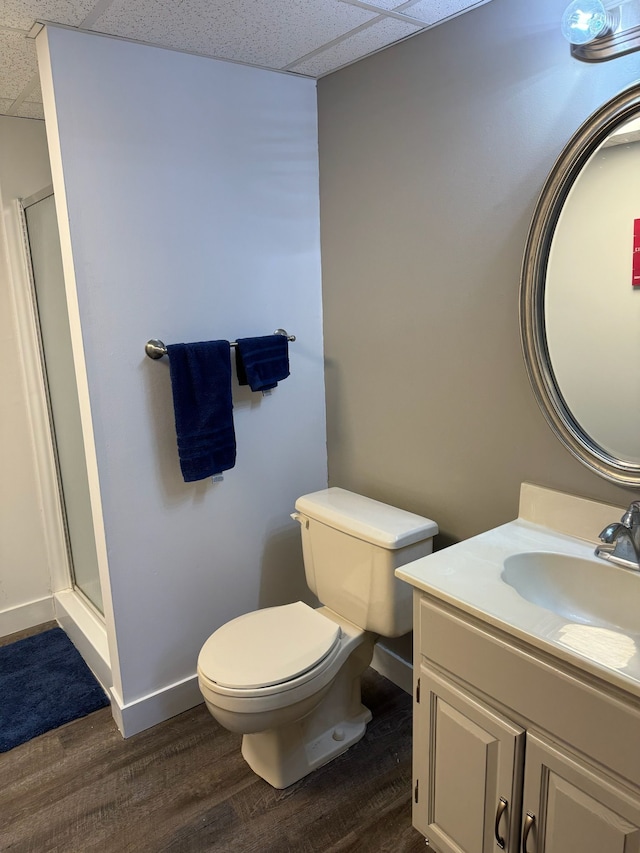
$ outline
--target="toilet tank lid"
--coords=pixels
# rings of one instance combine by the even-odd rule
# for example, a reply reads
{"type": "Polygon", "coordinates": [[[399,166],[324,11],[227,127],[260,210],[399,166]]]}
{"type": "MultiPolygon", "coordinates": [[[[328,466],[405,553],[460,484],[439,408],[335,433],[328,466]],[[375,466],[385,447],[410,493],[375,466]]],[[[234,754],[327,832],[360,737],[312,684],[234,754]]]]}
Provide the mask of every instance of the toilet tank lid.
{"type": "Polygon", "coordinates": [[[381,547],[393,550],[433,537],[438,533],[438,525],[432,520],[351,492],[338,487],[331,487],[299,497],[295,505],[297,511],[306,516],[360,539],[381,547]]]}

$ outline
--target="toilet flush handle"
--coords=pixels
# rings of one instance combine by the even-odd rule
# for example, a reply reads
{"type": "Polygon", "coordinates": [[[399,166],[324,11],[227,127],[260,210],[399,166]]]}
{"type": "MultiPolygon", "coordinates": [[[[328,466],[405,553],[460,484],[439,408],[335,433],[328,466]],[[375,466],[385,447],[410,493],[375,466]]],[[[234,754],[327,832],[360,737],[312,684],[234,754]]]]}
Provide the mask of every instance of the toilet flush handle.
{"type": "Polygon", "coordinates": [[[309,524],[309,519],[298,512],[293,512],[290,517],[294,520],[299,522],[303,526],[308,530],[309,524]]]}

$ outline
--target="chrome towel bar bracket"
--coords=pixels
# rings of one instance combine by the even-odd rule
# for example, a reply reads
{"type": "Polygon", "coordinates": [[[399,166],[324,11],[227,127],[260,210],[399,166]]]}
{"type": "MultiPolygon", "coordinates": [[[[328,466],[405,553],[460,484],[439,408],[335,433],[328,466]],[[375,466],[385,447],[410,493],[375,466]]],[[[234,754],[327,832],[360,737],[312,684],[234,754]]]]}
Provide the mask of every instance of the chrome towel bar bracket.
{"type": "MultiPolygon", "coordinates": [[[[155,360],[159,359],[168,354],[165,344],[160,340],[156,339],[150,339],[145,345],[145,352],[148,357],[155,360]]],[[[297,339],[295,335],[289,335],[287,331],[283,329],[276,329],[273,334],[282,335],[286,337],[289,342],[293,342],[297,339]]],[[[232,347],[237,347],[237,342],[231,340],[230,345],[232,347]]]]}

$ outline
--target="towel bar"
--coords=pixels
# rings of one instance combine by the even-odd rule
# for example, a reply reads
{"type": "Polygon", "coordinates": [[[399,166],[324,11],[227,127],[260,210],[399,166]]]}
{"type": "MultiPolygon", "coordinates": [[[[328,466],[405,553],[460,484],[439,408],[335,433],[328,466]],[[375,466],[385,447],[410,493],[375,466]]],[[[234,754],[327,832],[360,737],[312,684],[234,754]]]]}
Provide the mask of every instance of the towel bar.
{"type": "MultiPolygon", "coordinates": [[[[145,353],[150,358],[156,360],[161,358],[167,354],[167,349],[165,345],[161,340],[155,339],[150,339],[145,345],[145,353]]],[[[273,334],[284,335],[290,343],[296,340],[296,335],[289,335],[285,329],[276,329],[273,334]]],[[[229,345],[232,347],[237,347],[237,342],[232,340],[229,345]]]]}

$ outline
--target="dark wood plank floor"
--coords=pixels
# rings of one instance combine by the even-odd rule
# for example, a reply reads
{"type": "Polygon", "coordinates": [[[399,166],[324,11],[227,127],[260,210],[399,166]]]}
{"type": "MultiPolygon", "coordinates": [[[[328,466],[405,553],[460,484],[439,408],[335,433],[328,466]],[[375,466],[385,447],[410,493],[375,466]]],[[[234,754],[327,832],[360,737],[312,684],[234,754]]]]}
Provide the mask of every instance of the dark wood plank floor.
{"type": "Polygon", "coordinates": [[[116,729],[109,709],[103,709],[0,755],[0,851],[15,853],[134,853],[205,853],[209,851],[272,853],[366,851],[370,853],[410,853],[425,850],[424,838],[411,827],[411,697],[370,669],[363,680],[363,698],[374,715],[364,738],[344,755],[284,791],[276,791],[250,771],[240,755],[240,736],[224,731],[202,705],[124,741],[116,729]]]}

